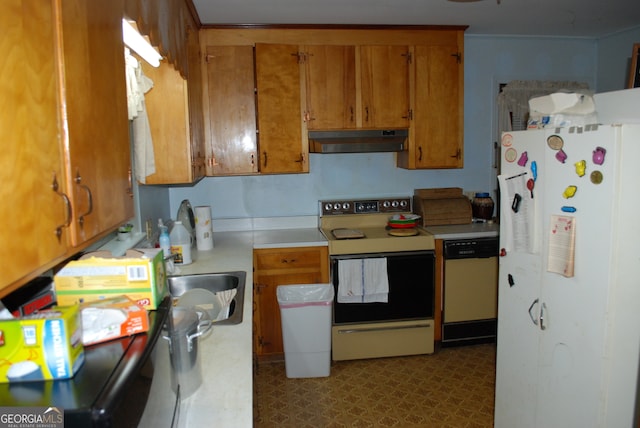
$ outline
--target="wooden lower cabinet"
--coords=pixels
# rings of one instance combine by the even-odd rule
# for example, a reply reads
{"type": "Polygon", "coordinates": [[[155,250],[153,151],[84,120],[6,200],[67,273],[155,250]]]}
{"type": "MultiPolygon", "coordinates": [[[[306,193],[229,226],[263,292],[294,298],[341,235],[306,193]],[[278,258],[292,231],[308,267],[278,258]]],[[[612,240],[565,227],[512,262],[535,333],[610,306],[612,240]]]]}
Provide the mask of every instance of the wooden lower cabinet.
{"type": "Polygon", "coordinates": [[[329,282],[329,270],[328,247],[321,246],[299,247],[264,249],[255,249],[253,255],[254,283],[253,299],[254,341],[255,354],[260,358],[277,358],[283,356],[283,350],[280,310],[277,299],[276,290],[279,285],[309,284],[329,282]]]}

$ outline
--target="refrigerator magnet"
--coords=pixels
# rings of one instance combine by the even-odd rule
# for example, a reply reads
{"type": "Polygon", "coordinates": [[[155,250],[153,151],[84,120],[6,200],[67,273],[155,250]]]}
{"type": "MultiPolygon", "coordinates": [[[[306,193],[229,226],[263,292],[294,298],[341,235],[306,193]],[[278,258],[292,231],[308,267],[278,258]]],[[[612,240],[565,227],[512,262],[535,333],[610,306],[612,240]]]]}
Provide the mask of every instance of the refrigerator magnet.
{"type": "Polygon", "coordinates": [[[506,150],[504,154],[505,158],[506,161],[511,163],[515,161],[517,157],[517,151],[513,148],[511,147],[506,150]]]}
{"type": "Polygon", "coordinates": [[[558,135],[552,135],[547,138],[547,143],[550,148],[554,150],[559,150],[563,148],[564,142],[562,138],[558,135]]]}

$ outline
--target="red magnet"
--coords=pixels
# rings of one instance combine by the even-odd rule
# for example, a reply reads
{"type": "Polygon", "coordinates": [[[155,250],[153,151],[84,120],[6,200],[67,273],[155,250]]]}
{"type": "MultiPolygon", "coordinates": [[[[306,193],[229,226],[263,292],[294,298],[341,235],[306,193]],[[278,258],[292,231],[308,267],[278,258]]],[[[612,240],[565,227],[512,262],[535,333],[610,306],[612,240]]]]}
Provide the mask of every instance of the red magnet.
{"type": "Polygon", "coordinates": [[[533,179],[528,179],[527,184],[526,182],[527,188],[530,191],[530,195],[533,200],[533,191],[535,184],[533,179]]]}
{"type": "Polygon", "coordinates": [[[502,248],[500,251],[500,256],[502,257],[506,256],[507,253],[505,248],[502,248]]]}
{"type": "Polygon", "coordinates": [[[604,162],[605,155],[607,150],[601,147],[597,147],[593,152],[593,162],[598,165],[602,165],[604,162]]]}

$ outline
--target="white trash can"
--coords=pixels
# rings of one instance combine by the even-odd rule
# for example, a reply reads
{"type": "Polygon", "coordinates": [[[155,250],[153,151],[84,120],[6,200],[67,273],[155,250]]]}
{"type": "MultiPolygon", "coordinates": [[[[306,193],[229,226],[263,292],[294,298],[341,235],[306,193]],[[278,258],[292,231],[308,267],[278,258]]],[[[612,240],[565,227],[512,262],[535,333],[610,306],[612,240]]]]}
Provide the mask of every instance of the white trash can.
{"type": "Polygon", "coordinates": [[[299,285],[282,285],[277,287],[277,297],[280,309],[285,359],[286,377],[293,378],[327,377],[330,373],[331,330],[331,318],[334,290],[332,284],[303,284],[299,285]]]}

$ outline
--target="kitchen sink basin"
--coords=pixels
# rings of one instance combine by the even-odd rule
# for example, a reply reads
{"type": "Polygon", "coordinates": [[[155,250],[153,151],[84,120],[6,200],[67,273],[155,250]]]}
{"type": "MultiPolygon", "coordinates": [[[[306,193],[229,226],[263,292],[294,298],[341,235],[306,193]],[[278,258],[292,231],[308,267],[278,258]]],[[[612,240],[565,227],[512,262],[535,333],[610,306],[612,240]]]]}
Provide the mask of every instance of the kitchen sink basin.
{"type": "Polygon", "coordinates": [[[168,279],[169,291],[172,297],[177,300],[185,293],[190,290],[197,289],[205,289],[215,294],[234,289],[237,291],[229,306],[229,316],[214,323],[217,325],[234,325],[242,323],[245,290],[246,272],[242,271],[200,274],[169,276],[168,279]]]}

